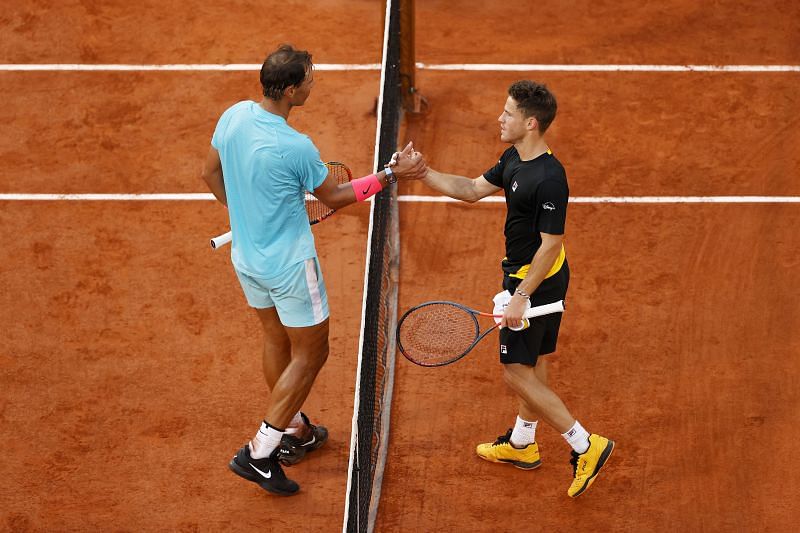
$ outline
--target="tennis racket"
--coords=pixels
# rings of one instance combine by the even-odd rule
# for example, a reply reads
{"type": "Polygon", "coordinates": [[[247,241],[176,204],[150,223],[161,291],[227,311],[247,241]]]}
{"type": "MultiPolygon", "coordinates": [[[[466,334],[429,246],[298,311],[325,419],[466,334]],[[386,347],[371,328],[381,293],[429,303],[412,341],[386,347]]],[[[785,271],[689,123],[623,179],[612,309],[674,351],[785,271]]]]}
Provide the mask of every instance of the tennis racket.
{"type": "MultiPolygon", "coordinates": [[[[305,192],[305,205],[310,224],[314,225],[331,216],[336,211],[329,207],[315,197],[311,193],[305,192]]],[[[352,174],[349,168],[345,164],[338,162],[328,162],[324,164],[328,169],[329,176],[333,176],[339,184],[347,183],[352,180],[352,174]]],[[[231,242],[233,233],[229,231],[210,240],[211,249],[216,249],[231,242]]]]}
{"type": "MultiPolygon", "coordinates": [[[[496,323],[481,333],[478,317],[502,317],[502,315],[480,312],[457,303],[446,301],[429,301],[414,307],[405,312],[399,321],[397,329],[397,343],[402,354],[409,360],[418,365],[428,367],[444,366],[453,363],[468,354],[479,342],[500,324],[496,323]]],[[[525,312],[524,317],[529,319],[535,317],[564,311],[564,301],[560,300],[553,303],[532,307],[525,312]]]]}

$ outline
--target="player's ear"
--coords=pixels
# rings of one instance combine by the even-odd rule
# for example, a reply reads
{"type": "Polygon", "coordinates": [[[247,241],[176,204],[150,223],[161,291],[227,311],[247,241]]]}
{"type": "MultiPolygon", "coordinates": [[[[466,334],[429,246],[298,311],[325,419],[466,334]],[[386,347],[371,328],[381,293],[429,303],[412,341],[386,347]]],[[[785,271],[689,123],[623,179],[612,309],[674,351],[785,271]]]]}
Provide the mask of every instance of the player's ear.
{"type": "Polygon", "coordinates": [[[532,116],[527,119],[527,129],[532,130],[537,130],[538,128],[538,123],[537,119],[533,116],[532,116]]]}

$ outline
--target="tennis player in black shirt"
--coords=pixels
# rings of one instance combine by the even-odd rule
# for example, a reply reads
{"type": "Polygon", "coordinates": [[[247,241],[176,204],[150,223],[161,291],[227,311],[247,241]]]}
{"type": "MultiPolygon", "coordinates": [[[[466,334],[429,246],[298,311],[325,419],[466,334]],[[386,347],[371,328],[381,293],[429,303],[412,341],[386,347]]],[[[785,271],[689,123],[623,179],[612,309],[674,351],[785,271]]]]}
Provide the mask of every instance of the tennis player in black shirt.
{"type": "Polygon", "coordinates": [[[589,434],[570,413],[556,393],[547,386],[547,358],[541,356],[555,352],[561,317],[559,313],[531,319],[524,329],[523,312],[531,305],[541,305],[565,299],[569,280],[569,269],[563,244],[569,191],[564,168],[549,148],[543,136],[555,117],[557,106],[555,98],[545,85],[526,80],[511,84],[499,121],[501,141],[511,144],[494,167],[475,179],[428,170],[423,182],[447,196],[468,202],[475,202],[502,189],[505,194],[507,209],[505,228],[506,256],[502,262],[504,292],[495,297],[496,304],[504,307],[500,333],[500,360],[503,364],[505,380],[520,400],[516,425],[494,442],[478,444],[476,454],[488,461],[511,464],[523,469],[533,469],[542,464],[534,433],[540,419],[559,431],[572,448],[573,480],[568,490],[569,497],[576,497],[589,488],[613,450],[615,442],[596,434],[589,434]]]}

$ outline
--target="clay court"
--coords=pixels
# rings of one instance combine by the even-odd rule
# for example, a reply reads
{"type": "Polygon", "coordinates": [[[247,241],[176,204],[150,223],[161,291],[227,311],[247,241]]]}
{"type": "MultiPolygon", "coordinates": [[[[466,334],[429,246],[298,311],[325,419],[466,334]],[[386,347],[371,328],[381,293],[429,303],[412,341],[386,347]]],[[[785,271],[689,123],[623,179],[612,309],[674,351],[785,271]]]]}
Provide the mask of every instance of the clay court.
{"type": "MultiPolygon", "coordinates": [[[[800,313],[797,305],[800,282],[800,69],[799,4],[777,0],[744,10],[730,1],[707,6],[679,0],[641,8],[638,3],[494,4],[416,1],[416,84],[431,106],[426,116],[408,117],[404,132],[437,170],[478,177],[503,153],[496,122],[510,83],[524,77],[546,82],[559,99],[559,112],[548,143],[567,169],[571,194],[566,243],[572,277],[551,383],[583,425],[618,442],[614,455],[590,491],[573,501],[565,494],[571,478],[568,447],[554,430],[539,426],[543,466],[532,473],[485,462],[474,455],[475,443],[492,440],[513,424],[516,405],[505,385],[491,338],[455,365],[430,370],[396,359],[391,437],[375,531],[777,531],[791,528],[800,512],[793,481],[800,473],[792,455],[800,434],[800,313]],[[782,70],[439,70],[444,65],[789,65],[782,70]],[[671,197],[672,202],[601,201],[607,197],[671,197]],[[696,201],[688,197],[729,197],[725,202],[696,201]]],[[[0,531],[340,531],[343,525],[370,206],[350,206],[314,229],[331,305],[331,354],[304,409],[330,429],[330,443],[289,472],[303,488],[294,498],[274,498],[228,472],[227,461],[258,425],[267,393],[260,370],[261,337],[257,317],[248,309],[225,251],[211,252],[207,239],[228,228],[225,208],[208,199],[36,199],[35,194],[207,194],[199,172],[218,116],[237,100],[260,98],[257,70],[65,70],[57,65],[214,65],[259,63],[281,41],[311,50],[316,64],[373,65],[381,63],[383,2],[336,0],[323,2],[144,3],[38,2],[10,6],[0,17],[1,132],[0,217],[7,251],[0,267],[0,321],[5,327],[0,355],[0,531]],[[54,65],[27,71],[13,65],[54,65]]],[[[426,300],[448,299],[484,310],[499,287],[504,205],[495,201],[465,205],[416,199],[436,193],[419,184],[400,186],[400,310],[426,300]]],[[[377,68],[318,70],[313,95],[289,122],[312,137],[325,160],[345,160],[357,176],[372,172],[380,72],[377,68]]]]}

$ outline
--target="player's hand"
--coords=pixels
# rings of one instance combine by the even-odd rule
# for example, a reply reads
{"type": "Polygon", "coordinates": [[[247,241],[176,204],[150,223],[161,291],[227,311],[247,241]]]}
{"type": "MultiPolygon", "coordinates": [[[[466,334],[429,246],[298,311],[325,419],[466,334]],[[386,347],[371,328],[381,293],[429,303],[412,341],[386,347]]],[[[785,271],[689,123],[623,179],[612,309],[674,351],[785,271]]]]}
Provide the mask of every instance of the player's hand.
{"type": "Polygon", "coordinates": [[[528,299],[516,293],[511,299],[505,308],[501,322],[500,327],[519,328],[522,324],[522,319],[524,314],[528,307],[528,299]]]}
{"type": "Polygon", "coordinates": [[[428,169],[426,160],[420,152],[416,152],[413,148],[413,143],[409,142],[403,150],[393,155],[392,159],[387,166],[391,166],[394,173],[399,179],[411,180],[424,178],[427,173],[428,169]]]}

